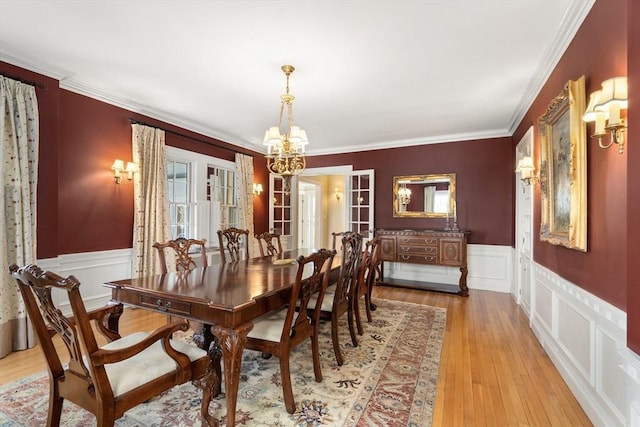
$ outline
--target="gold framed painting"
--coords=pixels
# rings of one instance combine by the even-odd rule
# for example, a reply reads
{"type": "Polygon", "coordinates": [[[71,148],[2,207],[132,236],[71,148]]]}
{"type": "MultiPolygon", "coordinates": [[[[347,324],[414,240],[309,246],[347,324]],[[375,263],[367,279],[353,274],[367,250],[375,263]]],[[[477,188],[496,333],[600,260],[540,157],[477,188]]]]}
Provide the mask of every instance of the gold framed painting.
{"type": "Polygon", "coordinates": [[[586,127],[582,117],[586,107],[585,77],[583,76],[575,81],[569,80],[559,95],[555,97],[538,121],[538,127],[541,145],[540,183],[541,187],[541,218],[540,239],[549,243],[581,251],[587,251],[586,127]]]}

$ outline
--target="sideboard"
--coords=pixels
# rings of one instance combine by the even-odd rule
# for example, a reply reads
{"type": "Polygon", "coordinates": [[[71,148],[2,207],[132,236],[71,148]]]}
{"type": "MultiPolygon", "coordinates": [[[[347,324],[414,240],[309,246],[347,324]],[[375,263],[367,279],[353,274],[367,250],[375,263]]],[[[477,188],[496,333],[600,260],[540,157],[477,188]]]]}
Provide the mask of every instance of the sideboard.
{"type": "Polygon", "coordinates": [[[380,259],[383,261],[379,283],[388,285],[414,287],[442,292],[455,293],[462,296],[468,296],[468,289],[466,281],[468,272],[467,267],[467,244],[469,231],[457,231],[422,229],[376,229],[375,235],[380,238],[380,259]],[[389,279],[384,279],[384,261],[399,263],[407,263],[442,266],[459,267],[461,273],[458,283],[458,289],[450,285],[439,283],[420,281],[389,279]]]}

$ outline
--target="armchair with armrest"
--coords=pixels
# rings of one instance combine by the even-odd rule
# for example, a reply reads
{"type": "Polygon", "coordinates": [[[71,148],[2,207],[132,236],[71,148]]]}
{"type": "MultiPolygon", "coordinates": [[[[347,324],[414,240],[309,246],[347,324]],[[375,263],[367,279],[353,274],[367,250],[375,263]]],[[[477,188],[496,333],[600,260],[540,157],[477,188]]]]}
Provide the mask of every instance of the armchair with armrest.
{"type": "Polygon", "coordinates": [[[19,268],[16,264],[10,266],[10,272],[17,282],[47,364],[50,384],[49,408],[47,426],[56,426],[60,424],[64,398],[87,410],[96,416],[98,426],[110,426],[128,410],[177,385],[193,380],[204,389],[200,415],[208,424],[216,423],[207,413],[216,372],[212,368],[212,362],[207,352],[189,344],[170,340],[173,332],[188,329],[185,322],[175,322],[161,327],[150,333],[140,332],[121,337],[118,331],[117,321],[122,311],[122,305],[118,304],[87,312],[79,292],[80,282],[73,276],[63,278],[51,272],[45,272],[33,264],[19,268]],[[65,316],[53,303],[52,292],[66,291],[74,317],[65,316]],[[59,335],[66,346],[70,360],[65,369],[53,341],[54,335],[59,335]],[[96,321],[96,330],[107,338],[108,344],[99,347],[90,321],[96,321]]]}

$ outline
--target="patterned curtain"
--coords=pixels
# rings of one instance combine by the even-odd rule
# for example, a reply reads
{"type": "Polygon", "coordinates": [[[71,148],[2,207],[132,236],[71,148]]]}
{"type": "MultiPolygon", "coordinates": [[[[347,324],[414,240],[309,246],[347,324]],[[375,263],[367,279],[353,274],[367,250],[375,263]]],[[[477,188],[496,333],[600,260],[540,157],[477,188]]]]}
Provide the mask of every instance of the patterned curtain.
{"type": "Polygon", "coordinates": [[[253,157],[245,155],[237,152],[235,156],[236,165],[238,172],[237,176],[239,192],[238,203],[239,216],[238,220],[239,224],[238,229],[249,229],[249,256],[253,257],[257,256],[256,240],[253,238],[254,234],[253,211],[253,157]]]}
{"type": "Polygon", "coordinates": [[[33,347],[36,343],[17,285],[8,273],[9,265],[13,263],[21,266],[36,262],[36,200],[38,161],[39,125],[37,101],[34,87],[11,79],[0,76],[0,136],[3,146],[0,158],[1,174],[0,196],[2,200],[0,207],[0,216],[2,223],[0,227],[0,262],[0,357],[4,357],[11,352],[33,347]]]}
{"type": "MultiPolygon", "coordinates": [[[[151,246],[156,242],[164,242],[171,239],[168,211],[167,181],[165,147],[165,134],[163,130],[137,124],[132,124],[132,136],[133,160],[138,166],[140,172],[134,175],[134,217],[133,240],[132,271],[133,277],[139,277],[160,274],[161,270],[156,250],[151,246]]],[[[167,263],[171,261],[173,257],[167,257],[167,263]]]]}

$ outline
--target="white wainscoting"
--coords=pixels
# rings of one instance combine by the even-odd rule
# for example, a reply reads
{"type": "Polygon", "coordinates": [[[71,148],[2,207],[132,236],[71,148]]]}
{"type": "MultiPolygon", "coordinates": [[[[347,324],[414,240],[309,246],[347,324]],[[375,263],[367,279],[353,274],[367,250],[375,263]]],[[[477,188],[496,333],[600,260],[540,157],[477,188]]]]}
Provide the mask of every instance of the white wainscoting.
{"type": "Polygon", "coordinates": [[[611,427],[616,426],[640,426],[640,358],[626,347],[626,313],[577,286],[538,264],[534,263],[530,292],[532,299],[530,314],[530,324],[536,336],[595,426],[611,427]]]}
{"type": "MultiPolygon", "coordinates": [[[[131,278],[131,265],[132,249],[126,249],[114,250],[85,253],[62,255],[56,258],[38,260],[38,266],[44,270],[50,270],[64,277],[74,275],[81,283],[80,289],[86,308],[90,310],[104,306],[111,298],[111,290],[104,286],[105,282],[127,278],[131,278]]],[[[70,313],[69,299],[59,300],[53,300],[64,313],[70,313]]]]}
{"type": "MultiPolygon", "coordinates": [[[[513,280],[513,248],[509,246],[485,245],[467,245],[467,257],[468,269],[467,286],[471,289],[485,290],[509,293],[511,284],[513,280]]],[[[432,266],[416,264],[384,262],[384,277],[401,280],[420,281],[449,284],[457,288],[460,275],[460,270],[456,267],[432,266]]]]}

